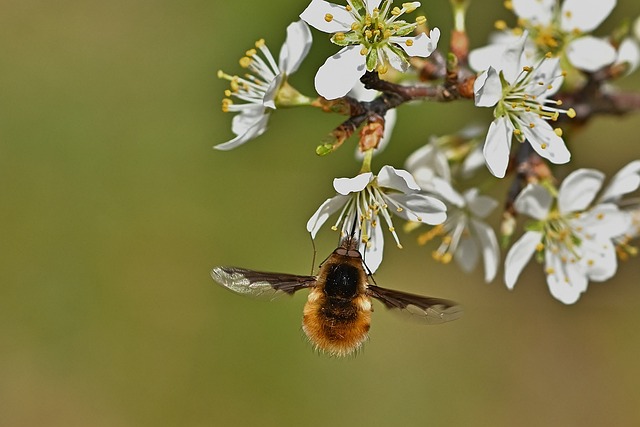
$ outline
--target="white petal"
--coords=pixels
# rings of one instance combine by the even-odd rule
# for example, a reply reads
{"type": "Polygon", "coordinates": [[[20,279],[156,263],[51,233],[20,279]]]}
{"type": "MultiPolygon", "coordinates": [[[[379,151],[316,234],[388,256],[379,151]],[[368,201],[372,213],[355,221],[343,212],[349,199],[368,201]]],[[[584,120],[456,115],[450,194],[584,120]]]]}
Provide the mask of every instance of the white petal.
{"type": "Polygon", "coordinates": [[[318,71],[315,77],[315,86],[317,93],[329,100],[336,99],[346,95],[359,79],[366,72],[365,60],[364,56],[360,54],[360,45],[352,45],[344,48],[334,55],[328,58],[318,71]]]}
{"type": "Polygon", "coordinates": [[[261,104],[244,104],[241,113],[233,116],[232,123],[232,130],[235,135],[241,135],[245,133],[269,112],[261,104]]]}
{"type": "MultiPolygon", "coordinates": [[[[432,225],[441,224],[446,220],[446,205],[436,198],[420,194],[392,194],[387,197],[403,207],[403,210],[394,212],[399,216],[407,220],[416,221],[432,225]]],[[[388,205],[394,205],[393,202],[388,205]]]]}
{"type": "Polygon", "coordinates": [[[247,127],[244,133],[240,134],[231,140],[227,142],[214,146],[215,149],[225,151],[235,148],[261,135],[266,129],[269,117],[269,114],[264,114],[253,118],[257,119],[251,125],[247,127]]]}
{"type": "Polygon", "coordinates": [[[474,188],[471,188],[464,193],[464,198],[469,209],[471,213],[475,216],[480,218],[484,218],[490,214],[498,205],[499,203],[491,197],[480,195],[478,189],[474,188]]]}
{"type": "Polygon", "coordinates": [[[414,178],[408,171],[391,167],[387,165],[382,167],[378,175],[378,185],[381,187],[389,188],[397,190],[403,193],[410,193],[414,191],[419,191],[420,189],[414,178]]]}
{"type": "Polygon", "coordinates": [[[347,32],[351,30],[351,25],[354,21],[352,15],[347,11],[345,7],[321,0],[312,0],[305,10],[300,14],[300,18],[316,29],[328,33],[334,33],[343,31],[347,32]],[[326,22],[325,15],[330,15],[334,18],[330,22],[326,22]]]}
{"type": "Polygon", "coordinates": [[[428,57],[437,47],[440,36],[440,30],[437,28],[432,28],[428,37],[424,32],[415,37],[391,37],[389,41],[400,46],[410,57],[428,57]],[[407,40],[411,40],[414,42],[410,45],[407,45],[407,40]]]}
{"type": "Polygon", "coordinates": [[[621,169],[611,180],[599,200],[603,202],[614,201],[619,200],[622,195],[632,192],[638,189],[640,185],[640,160],[634,160],[621,169]]]}
{"type": "Polygon", "coordinates": [[[460,208],[464,207],[466,203],[464,197],[455,190],[449,182],[443,179],[438,177],[434,177],[432,181],[432,187],[428,190],[438,195],[448,202],[460,208]]]}
{"type": "Polygon", "coordinates": [[[590,32],[600,25],[610,14],[616,4],[616,0],[565,0],[562,5],[560,14],[561,22],[561,29],[568,32],[571,32],[576,29],[585,32],[590,32]]]}
{"type": "Polygon", "coordinates": [[[597,240],[593,241],[583,241],[584,251],[584,255],[581,261],[590,280],[601,282],[609,279],[614,276],[617,270],[617,257],[614,245],[609,240],[597,240]]]}
{"type": "Polygon", "coordinates": [[[479,146],[469,153],[463,162],[460,172],[463,178],[470,178],[473,173],[479,168],[484,165],[484,157],[481,146],[479,146]]]}
{"type": "Polygon", "coordinates": [[[472,271],[478,262],[480,253],[477,246],[476,242],[468,236],[463,236],[458,245],[455,251],[454,256],[456,263],[460,266],[462,270],[468,273],[472,271]]]}
{"type": "Polygon", "coordinates": [[[366,9],[369,14],[372,14],[374,9],[378,8],[382,0],[364,0],[365,5],[366,9]]]}
{"type": "Polygon", "coordinates": [[[286,76],[283,72],[277,75],[270,83],[267,89],[263,98],[263,104],[264,106],[272,109],[276,109],[275,100],[281,85],[284,80],[285,80],[286,76]]]}
{"type": "Polygon", "coordinates": [[[485,71],[490,67],[499,68],[501,64],[503,54],[507,47],[505,44],[492,44],[472,50],[469,54],[468,59],[469,64],[472,69],[478,72],[485,71]]]}
{"type": "Polygon", "coordinates": [[[495,105],[502,97],[502,86],[498,72],[493,67],[489,67],[489,69],[478,76],[474,83],[474,95],[475,105],[481,107],[490,107],[495,105]]]}
{"type": "Polygon", "coordinates": [[[308,53],[312,43],[312,37],[311,32],[307,25],[304,21],[300,20],[292,23],[287,27],[287,36],[285,42],[281,48],[279,60],[279,69],[287,75],[294,73],[298,68],[308,53]]]}
{"type": "Polygon", "coordinates": [[[601,187],[605,176],[602,172],[592,169],[580,169],[571,173],[565,178],[560,187],[558,193],[558,206],[560,213],[565,214],[571,212],[577,212],[585,210],[594,199],[601,187]]]}
{"type": "Polygon", "coordinates": [[[363,256],[364,262],[371,273],[375,273],[383,260],[384,236],[380,221],[378,221],[378,225],[374,227],[370,227],[368,231],[370,238],[368,244],[360,243],[360,251],[363,256]]]}
{"type": "Polygon", "coordinates": [[[568,58],[572,65],[579,69],[589,72],[594,72],[612,63],[616,60],[617,53],[611,44],[604,40],[591,36],[583,36],[571,42],[567,45],[566,52],[568,58]]]}
{"type": "Polygon", "coordinates": [[[491,282],[497,274],[498,264],[500,260],[500,250],[495,232],[492,227],[480,221],[473,219],[470,220],[481,246],[484,264],[485,276],[485,282],[491,282]]]}
{"type": "Polygon", "coordinates": [[[520,193],[514,202],[515,209],[520,213],[526,214],[537,220],[542,220],[547,218],[553,201],[553,197],[547,189],[540,185],[534,184],[528,184],[520,193]]]}
{"type": "Polygon", "coordinates": [[[361,191],[374,179],[373,173],[368,172],[360,174],[355,177],[351,178],[335,178],[333,182],[333,186],[337,193],[344,195],[361,191]]]}
{"type": "Polygon", "coordinates": [[[578,300],[581,294],[587,289],[588,281],[585,275],[577,264],[563,264],[559,257],[553,255],[550,250],[545,253],[545,267],[552,269],[553,273],[547,275],[547,284],[552,295],[557,299],[565,304],[573,304],[578,300]]]}
{"type": "Polygon", "coordinates": [[[511,2],[514,11],[518,17],[531,21],[532,24],[541,24],[544,26],[551,23],[553,10],[556,0],[513,0],[511,2]]]}
{"type": "Polygon", "coordinates": [[[446,155],[432,143],[428,143],[411,154],[407,159],[405,163],[406,169],[411,171],[420,186],[426,185],[431,185],[431,181],[436,175],[450,182],[451,176],[450,169],[446,155]]]}
{"type": "Polygon", "coordinates": [[[490,126],[484,143],[483,152],[488,169],[495,177],[502,178],[505,176],[506,170],[509,162],[511,143],[513,130],[505,117],[494,119],[490,126]]]}
{"type": "Polygon", "coordinates": [[[330,216],[342,208],[349,198],[346,196],[337,195],[332,198],[327,199],[317,210],[307,222],[307,231],[311,233],[312,238],[315,238],[318,231],[330,216]]]}
{"type": "Polygon", "coordinates": [[[623,235],[630,228],[632,219],[628,212],[622,211],[614,204],[600,204],[572,221],[573,228],[584,230],[583,234],[587,236],[581,240],[586,240],[590,238],[595,238],[607,240],[623,235]]]}
{"type": "Polygon", "coordinates": [[[409,68],[409,64],[406,58],[402,55],[391,49],[387,45],[380,51],[385,59],[381,62],[387,62],[395,69],[401,72],[406,72],[409,68]]]}
{"type": "Polygon", "coordinates": [[[506,285],[509,289],[513,289],[520,274],[533,255],[535,251],[537,244],[541,242],[542,234],[534,231],[529,231],[524,233],[522,237],[518,241],[513,244],[506,257],[505,262],[505,270],[504,277],[506,285]]]}
{"type": "Polygon", "coordinates": [[[510,83],[514,83],[522,71],[521,62],[523,55],[524,49],[528,36],[528,32],[524,31],[520,38],[515,43],[508,45],[502,56],[502,61],[501,70],[505,79],[510,83]]]}
{"type": "Polygon", "coordinates": [[[630,74],[637,69],[640,64],[640,46],[638,42],[630,37],[628,37],[623,40],[618,49],[618,53],[616,63],[627,63],[629,67],[626,72],[626,75],[630,74]]]}
{"type": "Polygon", "coordinates": [[[534,113],[524,113],[519,119],[523,122],[521,128],[524,135],[534,150],[542,157],[547,159],[554,164],[564,164],[570,161],[571,155],[562,137],[558,136],[548,122],[534,113]],[[533,127],[529,126],[533,123],[533,127]]]}

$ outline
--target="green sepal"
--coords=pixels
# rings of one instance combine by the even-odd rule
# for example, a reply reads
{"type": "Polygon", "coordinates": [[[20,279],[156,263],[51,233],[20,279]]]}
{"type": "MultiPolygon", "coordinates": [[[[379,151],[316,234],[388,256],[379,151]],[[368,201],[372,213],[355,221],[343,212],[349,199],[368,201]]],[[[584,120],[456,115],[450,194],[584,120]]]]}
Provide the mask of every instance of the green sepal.
{"type": "Polygon", "coordinates": [[[359,12],[365,9],[364,1],[360,0],[351,0],[351,5],[359,12]]]}
{"type": "Polygon", "coordinates": [[[366,66],[368,71],[374,71],[376,68],[378,60],[377,49],[372,47],[369,51],[366,56],[366,66]]]}
{"type": "Polygon", "coordinates": [[[339,39],[338,41],[337,34],[334,34],[331,38],[331,42],[339,46],[343,47],[348,45],[359,44],[359,36],[355,32],[351,31],[347,33],[340,33],[344,36],[339,39]]]}
{"type": "Polygon", "coordinates": [[[412,23],[407,23],[404,21],[399,21],[394,23],[394,36],[399,36],[399,37],[408,35],[412,33],[415,29],[416,25],[412,23]]]}

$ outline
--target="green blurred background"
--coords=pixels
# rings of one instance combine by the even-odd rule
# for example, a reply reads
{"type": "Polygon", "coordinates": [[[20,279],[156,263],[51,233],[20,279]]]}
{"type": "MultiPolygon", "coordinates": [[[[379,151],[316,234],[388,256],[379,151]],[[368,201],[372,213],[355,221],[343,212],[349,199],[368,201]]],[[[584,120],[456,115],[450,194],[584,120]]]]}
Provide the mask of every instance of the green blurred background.
{"type": "MultiPolygon", "coordinates": [[[[308,3],[274,0],[269,2],[157,1],[3,0],[0,11],[0,175],[2,184],[0,219],[0,426],[16,426],[477,425],[500,426],[575,425],[640,425],[639,260],[622,263],[615,279],[594,284],[575,306],[564,306],[550,296],[540,268],[532,264],[511,293],[498,278],[490,285],[451,266],[436,265],[411,236],[402,236],[405,250],[389,248],[376,280],[383,286],[455,299],[466,307],[463,319],[434,328],[403,321],[379,308],[375,313],[370,341],[359,356],[340,360],[315,354],[299,329],[304,294],[270,303],[238,297],[214,284],[208,272],[216,264],[307,274],[313,252],[304,225],[319,204],[332,194],[331,178],[352,175],[358,170],[349,146],[324,159],[313,154],[316,145],[342,118],[307,108],[273,113],[268,134],[232,152],[215,152],[210,146],[231,139],[230,117],[219,110],[225,82],[216,78],[217,69],[238,73],[237,59],[261,36],[277,53],[286,27],[308,3]]],[[[489,113],[461,104],[402,106],[394,137],[394,150],[382,153],[373,166],[398,165],[430,135],[453,132],[475,117],[486,119],[489,113]]],[[[573,167],[596,167],[611,173],[638,156],[638,115],[594,120],[573,142],[573,167]]],[[[514,20],[499,1],[476,1],[470,6],[472,46],[483,45],[495,19],[514,20]]],[[[313,52],[291,82],[305,93],[313,94],[312,73],[335,48],[317,31],[313,52]]],[[[452,21],[446,0],[432,0],[423,5],[430,23],[447,33],[452,21]]],[[[603,27],[640,13],[637,1],[623,1],[603,27]]],[[[326,229],[317,241],[319,259],[334,249],[337,238],[326,229]]],[[[620,81],[622,87],[640,91],[639,74],[620,81]]],[[[499,198],[505,183],[494,188],[499,198]]]]}

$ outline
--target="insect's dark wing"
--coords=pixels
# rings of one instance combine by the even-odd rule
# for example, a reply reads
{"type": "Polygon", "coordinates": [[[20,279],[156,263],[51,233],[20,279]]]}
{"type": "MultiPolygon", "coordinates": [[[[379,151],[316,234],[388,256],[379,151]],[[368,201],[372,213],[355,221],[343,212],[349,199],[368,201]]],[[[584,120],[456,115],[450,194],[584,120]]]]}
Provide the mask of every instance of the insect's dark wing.
{"type": "Polygon", "coordinates": [[[442,323],[454,320],[460,317],[463,313],[462,307],[452,301],[436,298],[417,295],[388,289],[373,285],[368,285],[367,290],[368,295],[381,301],[387,308],[401,310],[420,317],[428,324],[435,324],[442,323]]]}
{"type": "Polygon", "coordinates": [[[223,267],[214,267],[211,272],[212,278],[221,285],[237,293],[247,295],[271,298],[284,293],[291,295],[298,290],[315,286],[316,280],[315,276],[301,276],[283,273],[260,272],[241,268],[221,266],[223,267]]]}

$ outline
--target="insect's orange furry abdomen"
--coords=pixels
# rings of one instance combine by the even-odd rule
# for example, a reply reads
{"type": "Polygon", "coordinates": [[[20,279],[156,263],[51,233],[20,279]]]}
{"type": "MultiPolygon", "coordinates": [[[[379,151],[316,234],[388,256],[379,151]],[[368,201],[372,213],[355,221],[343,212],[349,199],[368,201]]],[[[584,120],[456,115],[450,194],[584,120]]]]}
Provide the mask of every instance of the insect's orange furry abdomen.
{"type": "Polygon", "coordinates": [[[317,349],[328,353],[334,356],[345,356],[355,351],[366,341],[370,327],[371,315],[371,301],[367,296],[361,295],[353,299],[328,298],[322,290],[314,289],[310,294],[303,312],[303,329],[307,336],[317,349]]]}

